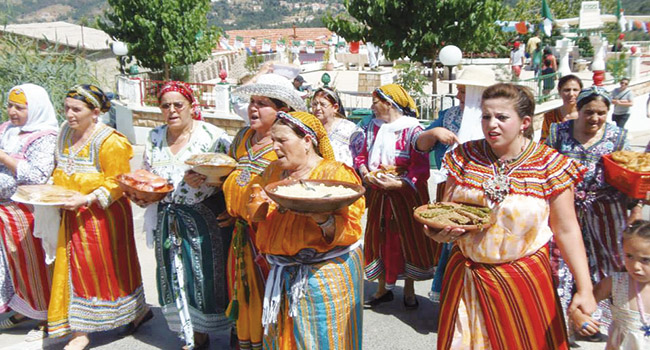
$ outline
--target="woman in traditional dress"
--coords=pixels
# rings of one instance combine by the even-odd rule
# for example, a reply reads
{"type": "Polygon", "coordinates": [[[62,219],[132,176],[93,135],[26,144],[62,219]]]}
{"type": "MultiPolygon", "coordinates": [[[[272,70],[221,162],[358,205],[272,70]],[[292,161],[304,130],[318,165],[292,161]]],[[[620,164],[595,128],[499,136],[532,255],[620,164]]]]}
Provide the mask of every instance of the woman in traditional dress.
{"type": "MultiPolygon", "coordinates": [[[[627,206],[629,198],[605,182],[602,156],[617,151],[629,149],[626,130],[606,121],[611,102],[609,93],[602,88],[592,87],[581,91],[577,99],[578,119],[551,125],[550,134],[545,143],[567,157],[573,158],[587,168],[584,180],[577,185],[575,193],[575,210],[577,214],[586,248],[592,282],[596,283],[615,272],[622,271],[624,267],[622,248],[622,233],[627,224],[640,217],[641,208],[634,206],[631,214],[632,219],[628,220],[627,206]]],[[[552,251],[552,262],[558,281],[558,293],[566,311],[572,291],[573,277],[557,252],[552,251]]],[[[602,311],[601,332],[606,333],[611,320],[609,309],[609,301],[601,301],[598,308],[602,311]]],[[[604,341],[604,337],[597,334],[596,338],[604,341]]]]}
{"type": "Polygon", "coordinates": [[[577,98],[583,87],[582,81],[576,75],[567,75],[560,78],[558,85],[558,92],[563,102],[562,106],[547,112],[544,115],[540,140],[539,142],[544,143],[548,137],[551,125],[555,123],[560,123],[569,120],[578,118],[578,110],[576,106],[577,98]]]}
{"type": "Polygon", "coordinates": [[[596,308],[583,244],[573,205],[573,187],[581,181],[584,169],[577,163],[546,146],[532,142],[532,116],[534,112],[534,97],[525,87],[511,84],[497,84],[487,89],[482,96],[483,117],[481,124],[486,139],[465,143],[446,156],[444,162],[449,171],[445,200],[490,207],[493,225],[479,231],[467,232],[461,229],[448,227],[437,232],[427,230],[430,237],[439,242],[455,242],[444,277],[439,316],[438,349],[569,349],[561,310],[552,283],[547,244],[553,235],[576,278],[577,289],[572,306],[590,314],[596,308]]]}
{"type": "Polygon", "coordinates": [[[56,167],[53,173],[54,184],[80,192],[64,202],[59,235],[48,315],[48,330],[50,336],[61,336],[73,332],[72,338],[66,346],[66,350],[84,349],[89,345],[89,339],[87,333],[114,329],[123,325],[138,325],[152,315],[145,302],[134,237],[132,212],[130,204],[117,183],[116,176],[130,171],[129,161],[132,156],[132,148],[127,139],[110,127],[98,122],[99,115],[110,108],[110,102],[101,89],[92,85],[77,85],[68,92],[64,103],[66,120],[61,128],[56,149],[56,167]]]}
{"type": "Polygon", "coordinates": [[[240,349],[261,349],[263,339],[262,316],[262,301],[264,294],[264,282],[268,273],[268,265],[258,251],[254,229],[246,220],[247,214],[246,206],[248,202],[251,182],[262,173],[271,162],[277,159],[270,132],[278,111],[305,110],[305,104],[289,80],[276,74],[269,73],[259,75],[255,81],[234,90],[233,95],[249,100],[248,111],[250,126],[240,130],[233,141],[228,154],[239,162],[237,167],[226,180],[223,187],[229,215],[236,220],[229,257],[228,276],[231,299],[228,315],[236,320],[237,336],[240,349]]]}
{"type": "Polygon", "coordinates": [[[223,195],[215,184],[205,183],[206,177],[190,170],[184,162],[194,155],[209,152],[226,153],[232,141],[225,131],[202,120],[198,104],[190,87],[184,83],[172,81],[163,86],[158,96],[160,108],[166,123],[150,131],[144,153],[143,168],[166,179],[174,185],[174,190],[158,203],[135,202],[141,206],[148,205],[145,214],[145,228],[148,245],[154,247],[157,266],[157,282],[159,302],[170,329],[178,333],[185,341],[184,349],[207,349],[209,345],[209,332],[227,330],[233,325],[224,314],[229,301],[226,280],[226,259],[230,241],[231,229],[218,227],[217,216],[225,210],[223,195]]]}
{"type": "Polygon", "coordinates": [[[350,167],[354,167],[354,158],[360,151],[363,144],[363,131],[355,124],[345,118],[345,110],[339,97],[337,92],[327,87],[323,87],[316,90],[311,101],[311,112],[321,121],[328,133],[328,137],[335,153],[336,160],[342,162],[350,167]]]}
{"type": "MultiPolygon", "coordinates": [[[[306,214],[286,210],[271,202],[268,212],[257,224],[256,239],[260,252],[265,255],[272,268],[267,279],[262,320],[266,334],[264,341],[264,349],[362,349],[362,319],[363,261],[361,243],[361,220],[365,207],[365,199],[361,198],[347,207],[334,212],[306,214]]],[[[334,180],[360,184],[360,179],[353,169],[335,160],[325,129],[316,117],[306,112],[278,112],[276,121],[271,130],[275,151],[278,157],[255,182],[262,186],[285,179],[301,180],[305,179],[334,180]]]]}
{"type": "Polygon", "coordinates": [[[10,120],[0,125],[0,236],[2,240],[1,255],[6,254],[6,259],[2,257],[7,266],[9,274],[1,277],[11,281],[6,289],[0,290],[0,311],[11,309],[17,313],[0,322],[0,329],[8,329],[27,319],[40,320],[39,327],[28,335],[28,340],[35,340],[46,336],[47,312],[50,296],[52,269],[46,265],[45,253],[42,247],[41,239],[34,237],[34,206],[10,201],[18,185],[44,184],[50,176],[54,168],[54,152],[58,127],[56,115],[48,94],[44,88],[33,84],[25,84],[14,87],[9,93],[7,111],[10,120]]]}
{"type": "Polygon", "coordinates": [[[381,303],[393,300],[392,290],[399,276],[405,278],[404,297],[403,301],[406,308],[413,309],[419,306],[414,289],[414,280],[424,280],[432,278],[434,265],[438,261],[439,245],[426,237],[422,230],[422,226],[415,223],[412,214],[412,208],[428,202],[429,154],[417,150],[415,146],[415,138],[422,128],[416,118],[417,114],[415,103],[401,85],[389,84],[376,89],[373,93],[372,109],[375,116],[368,128],[363,148],[360,154],[356,157],[355,162],[364,180],[370,187],[368,198],[368,222],[365,235],[365,272],[369,280],[379,279],[379,286],[374,295],[365,301],[365,306],[371,308],[381,303]],[[386,167],[395,167],[396,176],[374,176],[368,172],[380,170],[386,167]]]}

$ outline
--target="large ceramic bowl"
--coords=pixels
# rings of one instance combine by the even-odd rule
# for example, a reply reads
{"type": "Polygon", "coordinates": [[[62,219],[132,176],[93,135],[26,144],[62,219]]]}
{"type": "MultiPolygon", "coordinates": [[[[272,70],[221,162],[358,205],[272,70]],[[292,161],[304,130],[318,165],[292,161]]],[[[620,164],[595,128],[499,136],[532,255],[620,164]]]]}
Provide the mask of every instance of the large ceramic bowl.
{"type": "Polygon", "coordinates": [[[358,200],[365,192],[365,188],[361,185],[352,183],[332,180],[283,180],[266,185],[264,189],[267,194],[270,198],[281,206],[292,211],[310,213],[319,213],[332,212],[346,207],[358,200]],[[284,195],[278,194],[278,188],[282,186],[290,186],[295,184],[308,188],[313,188],[318,189],[321,184],[325,186],[342,186],[353,190],[354,194],[339,196],[338,195],[325,197],[318,191],[314,191],[314,195],[308,197],[284,195]]]}
{"type": "Polygon", "coordinates": [[[173,185],[169,183],[162,187],[154,191],[147,191],[140,189],[136,188],[126,181],[125,182],[124,174],[119,174],[116,178],[120,187],[125,193],[129,195],[128,197],[147,202],[147,203],[156,202],[161,200],[170,192],[174,189],[173,185]]]}
{"type": "MultiPolygon", "coordinates": [[[[430,210],[430,206],[435,205],[442,204],[440,205],[458,206],[458,203],[446,202],[440,202],[432,204],[425,204],[415,208],[413,216],[414,216],[415,220],[422,224],[426,225],[435,230],[441,230],[448,226],[452,228],[456,228],[463,229],[466,231],[479,231],[491,225],[491,215],[484,224],[474,224],[470,225],[456,224],[449,223],[448,221],[443,221],[439,218],[435,217],[428,218],[422,216],[422,213],[430,210]]],[[[469,205],[463,204],[464,205],[470,207],[469,205]]]]}
{"type": "Polygon", "coordinates": [[[222,178],[230,174],[236,167],[237,163],[233,158],[221,153],[205,153],[203,154],[196,155],[188,159],[185,163],[192,166],[192,170],[202,175],[206,176],[206,184],[220,184],[222,178]]]}

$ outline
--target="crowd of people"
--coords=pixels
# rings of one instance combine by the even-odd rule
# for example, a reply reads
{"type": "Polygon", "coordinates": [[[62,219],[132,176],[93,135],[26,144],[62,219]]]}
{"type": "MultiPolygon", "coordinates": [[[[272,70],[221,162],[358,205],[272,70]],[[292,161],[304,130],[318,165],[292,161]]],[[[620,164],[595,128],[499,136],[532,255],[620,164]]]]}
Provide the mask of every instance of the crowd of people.
{"type": "Polygon", "coordinates": [[[124,334],[133,334],[154,315],[145,300],[135,239],[131,202],[145,209],[144,232],[155,257],[158,301],[169,328],[180,336],[182,349],[208,349],[212,331],[230,331],[232,349],[362,349],[363,309],[373,309],[393,300],[397,281],[404,280],[404,309],[419,308],[413,281],[433,280],[431,295],[439,304],[438,349],[567,349],[576,337],[603,340],[608,333],[608,349],[642,349],[650,346],[650,294],[650,222],[640,220],[642,202],[633,201],[604,181],[602,156],[629,147],[626,130],[606,121],[611,106],[624,106],[621,89],[616,97],[597,87],[584,89],[576,76],[564,76],[557,86],[564,105],[546,114],[540,143],[533,140],[534,97],[526,87],[496,82],[493,71],[469,66],[456,81],[460,105],[444,111],[426,130],[420,125],[416,103],[400,84],[383,85],[372,93],[373,120],[362,128],[349,121],[337,91],[328,87],[316,88],[307,104],[290,79],[267,71],[232,92],[247,101],[248,124],[232,138],[223,130],[204,121],[191,87],[179,81],[166,82],[157,98],[165,123],[149,131],[141,167],[170,181],[174,190],[158,201],[146,201],[121,191],[116,176],[129,172],[133,149],[125,137],[98,120],[111,103],[96,85],[72,86],[65,99],[65,121],[60,126],[46,90],[33,84],[16,85],[8,94],[7,121],[0,126],[0,312],[12,312],[0,324],[6,330],[30,319],[39,321],[26,340],[71,335],[65,350],[86,349],[90,344],[88,333],[124,327],[124,334]],[[365,186],[366,194],[347,207],[333,212],[308,213],[289,210],[272,201],[261,188],[281,180],[336,180],[365,186]],[[439,230],[417,223],[411,210],[430,201],[427,182],[432,172],[439,184],[434,200],[490,207],[491,224],[471,232],[451,225],[439,230]],[[79,192],[62,203],[51,248],[39,228],[47,219],[51,230],[52,213],[10,199],[20,185],[49,183],[79,192]],[[185,163],[191,156],[210,152],[226,153],[238,162],[234,172],[214,183],[185,163]],[[377,289],[364,299],[363,280],[377,280],[377,289]],[[361,220],[366,208],[368,220],[363,233],[361,220]],[[377,174],[390,169],[391,176],[377,174]]]}

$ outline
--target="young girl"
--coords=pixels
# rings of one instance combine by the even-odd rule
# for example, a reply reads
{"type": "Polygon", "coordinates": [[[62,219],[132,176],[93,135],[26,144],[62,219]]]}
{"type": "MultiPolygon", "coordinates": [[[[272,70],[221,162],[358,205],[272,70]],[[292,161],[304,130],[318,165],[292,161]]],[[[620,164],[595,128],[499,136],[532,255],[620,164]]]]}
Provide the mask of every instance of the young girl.
{"type": "MultiPolygon", "coordinates": [[[[637,220],[623,232],[623,243],[624,261],[627,272],[614,273],[600,281],[594,289],[594,294],[597,301],[612,297],[613,303],[611,308],[613,320],[609,330],[609,337],[606,348],[609,350],[618,349],[633,350],[650,349],[650,221],[637,220]]],[[[598,330],[598,321],[576,309],[571,316],[578,333],[585,336],[595,334],[598,330]]]]}

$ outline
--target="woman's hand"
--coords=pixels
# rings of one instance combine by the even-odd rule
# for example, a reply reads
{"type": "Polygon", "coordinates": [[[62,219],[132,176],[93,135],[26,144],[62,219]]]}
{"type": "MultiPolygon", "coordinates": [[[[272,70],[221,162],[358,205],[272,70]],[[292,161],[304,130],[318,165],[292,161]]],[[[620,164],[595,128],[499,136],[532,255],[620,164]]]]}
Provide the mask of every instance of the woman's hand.
{"type": "Polygon", "coordinates": [[[233,226],[235,222],[235,218],[231,216],[230,215],[227,210],[224,210],[223,212],[216,217],[218,224],[219,227],[221,228],[233,226]]]}
{"type": "Polygon", "coordinates": [[[89,195],[75,194],[76,195],[70,197],[66,200],[64,202],[61,206],[63,209],[68,210],[75,211],[79,209],[79,208],[83,206],[87,206],[87,204],[89,204],[88,198],[89,200],[89,195]]]}
{"type": "Polygon", "coordinates": [[[126,197],[132,202],[142,208],[144,208],[153,203],[156,203],[153,201],[147,201],[140,199],[136,197],[132,193],[126,192],[124,192],[124,196],[126,197]]]}
{"type": "Polygon", "coordinates": [[[442,230],[438,231],[434,231],[424,224],[424,231],[425,235],[439,243],[450,243],[454,242],[461,236],[466,233],[466,230],[458,228],[453,228],[449,226],[446,227],[442,230]]]}
{"type": "Polygon", "coordinates": [[[569,306],[568,313],[573,314],[577,310],[587,315],[591,315],[597,308],[597,303],[593,293],[593,291],[582,291],[578,290],[578,291],[573,297],[571,302],[569,306]]]}
{"type": "Polygon", "coordinates": [[[584,313],[578,309],[577,309],[568,316],[573,324],[574,328],[580,335],[584,336],[588,336],[596,334],[599,331],[601,323],[584,313]]]}
{"type": "Polygon", "coordinates": [[[193,188],[197,188],[199,187],[205,182],[206,176],[202,175],[191,170],[187,170],[185,174],[183,180],[184,180],[186,184],[193,188]]]}
{"type": "Polygon", "coordinates": [[[380,173],[380,176],[367,176],[370,183],[374,184],[384,190],[396,190],[401,189],[404,185],[402,179],[389,176],[380,173]]]}

